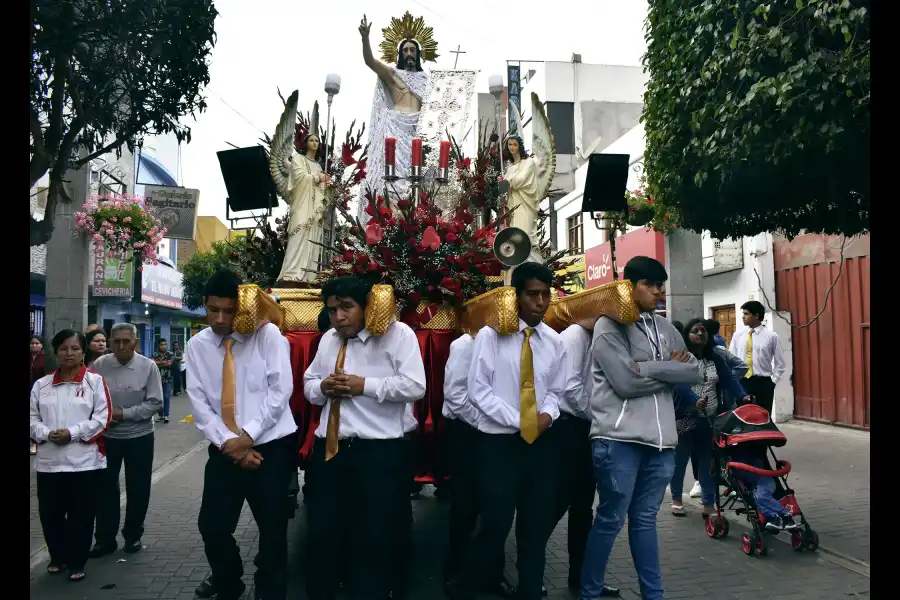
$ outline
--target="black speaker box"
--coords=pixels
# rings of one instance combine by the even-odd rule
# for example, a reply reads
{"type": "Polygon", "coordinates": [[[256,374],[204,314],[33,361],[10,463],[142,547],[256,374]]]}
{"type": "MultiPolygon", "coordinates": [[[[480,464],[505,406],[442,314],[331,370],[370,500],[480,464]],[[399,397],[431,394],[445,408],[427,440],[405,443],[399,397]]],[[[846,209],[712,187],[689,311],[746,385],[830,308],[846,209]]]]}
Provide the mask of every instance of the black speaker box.
{"type": "Polygon", "coordinates": [[[630,155],[622,154],[592,154],[589,158],[588,172],[585,183],[581,212],[622,211],[627,210],[627,202],[625,197],[630,155]]]}
{"type": "Polygon", "coordinates": [[[270,174],[266,150],[261,145],[251,147],[220,151],[217,154],[228,196],[227,200],[230,210],[235,212],[266,209],[271,205],[274,209],[278,203],[274,183],[270,174]]]}

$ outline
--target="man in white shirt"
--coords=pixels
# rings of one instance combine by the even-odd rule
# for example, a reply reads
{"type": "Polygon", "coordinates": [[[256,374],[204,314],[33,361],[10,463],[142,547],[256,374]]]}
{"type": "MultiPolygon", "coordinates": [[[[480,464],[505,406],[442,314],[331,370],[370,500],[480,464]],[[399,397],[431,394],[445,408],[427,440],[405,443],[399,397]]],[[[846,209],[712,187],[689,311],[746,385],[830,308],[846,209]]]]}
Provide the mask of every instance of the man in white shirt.
{"type": "Polygon", "coordinates": [[[196,426],[210,442],[199,521],[199,527],[212,573],[196,590],[197,597],[236,600],[244,591],[242,558],[234,534],[245,500],[249,503],[260,533],[254,580],[257,599],[285,600],[287,581],[287,527],[289,516],[288,491],[294,459],[296,425],[288,405],[293,391],[293,377],[288,343],[274,324],[266,324],[250,335],[239,334],[233,330],[240,280],[232,271],[218,271],[206,282],[204,301],[209,327],[190,339],[185,355],[191,370],[187,390],[196,426]]]}
{"type": "Polygon", "coordinates": [[[461,575],[445,588],[452,599],[472,599],[476,591],[484,587],[497,554],[503,550],[514,516],[516,521],[518,596],[522,600],[538,600],[541,596],[546,544],[554,526],[555,500],[551,443],[545,434],[559,415],[559,402],[565,387],[564,349],[558,334],[542,322],[549,303],[553,272],[545,265],[528,262],[516,268],[511,278],[517,293],[520,327],[517,334],[501,336],[490,327],[481,328],[475,339],[468,381],[468,399],[482,413],[476,425],[483,434],[479,444],[480,479],[479,504],[481,526],[466,557],[461,575]]]}
{"type": "MultiPolygon", "coordinates": [[[[474,343],[474,338],[465,332],[451,344],[448,360],[445,366],[443,414],[444,419],[450,479],[450,500],[448,556],[444,576],[445,585],[460,574],[464,556],[478,517],[479,459],[478,447],[481,434],[476,427],[481,413],[468,399],[468,377],[474,343]]],[[[501,551],[494,560],[487,590],[494,595],[506,598],[513,598],[516,590],[504,576],[505,553],[501,551]]]]}
{"type": "MultiPolygon", "coordinates": [[[[593,517],[594,498],[596,491],[592,467],[590,433],[591,423],[590,400],[592,381],[590,366],[590,355],[593,330],[598,318],[592,318],[571,325],[560,334],[565,350],[566,364],[566,386],[564,395],[560,399],[560,418],[549,433],[555,453],[554,470],[558,479],[555,523],[558,523],[568,511],[567,543],[569,559],[568,585],[570,589],[578,591],[586,545],[593,517]]],[[[620,591],[604,584],[605,596],[617,596],[620,591]]]]}
{"type": "Polygon", "coordinates": [[[777,334],[761,325],[765,314],[765,307],[759,301],[749,301],[742,305],[743,321],[747,328],[734,334],[729,351],[747,364],[747,371],[741,383],[747,394],[755,397],[755,403],[771,413],[773,408],[775,385],[784,376],[785,366],[783,351],[777,334]]]}
{"type": "Polygon", "coordinates": [[[412,404],[425,396],[426,380],[420,348],[415,333],[404,323],[394,322],[382,336],[373,336],[366,327],[365,310],[369,286],[362,279],[350,276],[333,279],[323,287],[322,296],[333,327],[322,336],[315,358],[304,375],[304,394],[311,404],[323,406],[308,472],[316,482],[307,501],[308,552],[311,562],[308,570],[307,593],[309,600],[334,599],[343,562],[351,559],[349,588],[351,596],[387,600],[398,583],[397,573],[405,571],[397,563],[399,537],[407,535],[411,520],[411,506],[408,492],[411,474],[408,434],[417,427],[412,404]],[[348,534],[352,550],[350,558],[342,549],[348,534]]]}

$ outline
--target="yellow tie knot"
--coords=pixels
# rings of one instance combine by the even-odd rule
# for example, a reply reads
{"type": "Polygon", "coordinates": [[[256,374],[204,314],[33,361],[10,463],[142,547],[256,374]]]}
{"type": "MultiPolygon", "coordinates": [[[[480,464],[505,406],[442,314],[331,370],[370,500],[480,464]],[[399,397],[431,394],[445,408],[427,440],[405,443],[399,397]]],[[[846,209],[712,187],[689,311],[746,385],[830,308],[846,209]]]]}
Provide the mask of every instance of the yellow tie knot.
{"type": "Polygon", "coordinates": [[[226,351],[230,351],[231,350],[235,340],[231,337],[227,337],[223,339],[223,343],[226,349],[226,351]]]}
{"type": "Polygon", "coordinates": [[[531,327],[526,327],[524,331],[525,339],[527,340],[534,334],[535,330],[535,328],[531,327]]]}

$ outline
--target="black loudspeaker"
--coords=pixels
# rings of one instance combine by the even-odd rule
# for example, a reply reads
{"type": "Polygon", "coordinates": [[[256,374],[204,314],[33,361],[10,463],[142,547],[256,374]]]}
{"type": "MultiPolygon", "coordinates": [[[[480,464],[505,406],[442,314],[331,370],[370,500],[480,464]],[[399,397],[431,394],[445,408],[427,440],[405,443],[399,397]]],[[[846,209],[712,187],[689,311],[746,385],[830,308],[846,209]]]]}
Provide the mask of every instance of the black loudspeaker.
{"type": "Polygon", "coordinates": [[[532,248],[531,240],[524,230],[514,227],[507,227],[498,232],[495,238],[493,249],[494,253],[500,262],[506,266],[513,267],[520,265],[527,260],[530,255],[532,248]]]}
{"type": "Polygon", "coordinates": [[[245,148],[220,151],[217,154],[228,196],[227,200],[230,210],[236,212],[273,208],[278,206],[275,188],[269,169],[267,153],[261,145],[245,148]]]}
{"type": "Polygon", "coordinates": [[[589,158],[589,166],[584,188],[582,212],[621,211],[627,210],[627,203],[625,196],[629,164],[629,155],[623,154],[592,154],[589,158]]]}

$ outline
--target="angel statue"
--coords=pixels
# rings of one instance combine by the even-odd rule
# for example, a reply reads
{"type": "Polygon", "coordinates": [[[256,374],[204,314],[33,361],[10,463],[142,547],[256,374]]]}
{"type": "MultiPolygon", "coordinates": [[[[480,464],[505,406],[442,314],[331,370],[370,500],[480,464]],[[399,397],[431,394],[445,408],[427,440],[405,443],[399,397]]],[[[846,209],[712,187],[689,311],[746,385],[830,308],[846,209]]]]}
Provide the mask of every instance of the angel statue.
{"type": "Polygon", "coordinates": [[[283,265],[276,284],[282,287],[304,287],[315,282],[318,270],[323,232],[323,223],[331,181],[330,176],[324,172],[318,158],[321,143],[318,134],[318,102],[314,107],[308,132],[301,132],[301,153],[295,153],[298,91],[294,91],[289,98],[273,139],[269,159],[270,169],[278,195],[287,202],[290,212],[288,239],[283,265]]]}
{"type": "Polygon", "coordinates": [[[537,222],[540,202],[547,196],[555,173],[556,161],[554,138],[543,105],[536,94],[532,92],[532,142],[533,156],[528,156],[522,138],[515,134],[523,131],[521,115],[511,103],[510,108],[514,113],[517,127],[513,135],[507,137],[505,157],[512,163],[507,167],[503,179],[509,185],[507,207],[511,212],[509,225],[523,230],[529,235],[532,245],[532,258],[538,262],[543,262],[538,256],[537,222]]]}
{"type": "MultiPolygon", "coordinates": [[[[422,68],[422,61],[435,61],[437,45],[432,36],[432,28],[426,27],[421,17],[414,19],[408,11],[401,19],[392,18],[391,26],[383,29],[384,39],[380,46],[382,60],[376,59],[371,49],[370,38],[371,25],[364,16],[358,28],[361,36],[364,62],[378,77],[373,102],[368,141],[369,146],[367,176],[361,189],[359,217],[363,225],[367,220],[365,194],[368,189],[376,194],[382,190],[384,170],[384,138],[393,138],[397,140],[396,162],[397,173],[402,177],[409,173],[411,165],[411,148],[419,123],[423,99],[428,88],[429,76],[422,68]]],[[[408,182],[402,179],[396,183],[396,188],[404,196],[408,188],[408,182]]]]}

